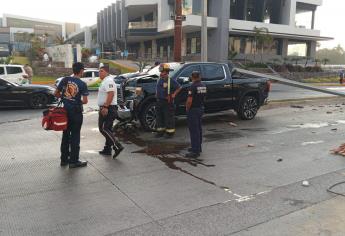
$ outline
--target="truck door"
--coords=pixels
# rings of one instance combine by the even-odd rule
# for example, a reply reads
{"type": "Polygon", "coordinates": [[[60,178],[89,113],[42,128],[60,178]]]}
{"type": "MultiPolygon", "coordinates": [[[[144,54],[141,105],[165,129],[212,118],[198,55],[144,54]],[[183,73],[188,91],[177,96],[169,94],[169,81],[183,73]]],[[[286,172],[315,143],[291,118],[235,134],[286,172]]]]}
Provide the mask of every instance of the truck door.
{"type": "Polygon", "coordinates": [[[214,111],[223,110],[232,107],[233,99],[231,79],[227,75],[224,65],[220,64],[201,64],[202,72],[201,74],[203,83],[207,86],[207,95],[205,105],[205,109],[209,111],[214,111]]]}
{"type": "Polygon", "coordinates": [[[176,109],[177,114],[181,114],[185,113],[185,105],[187,98],[188,94],[188,90],[191,84],[191,82],[189,79],[193,71],[201,71],[201,67],[199,65],[191,64],[192,65],[187,65],[183,68],[181,72],[178,76],[177,79],[177,83],[178,81],[182,88],[182,89],[175,99],[175,102],[177,106],[176,109]]]}

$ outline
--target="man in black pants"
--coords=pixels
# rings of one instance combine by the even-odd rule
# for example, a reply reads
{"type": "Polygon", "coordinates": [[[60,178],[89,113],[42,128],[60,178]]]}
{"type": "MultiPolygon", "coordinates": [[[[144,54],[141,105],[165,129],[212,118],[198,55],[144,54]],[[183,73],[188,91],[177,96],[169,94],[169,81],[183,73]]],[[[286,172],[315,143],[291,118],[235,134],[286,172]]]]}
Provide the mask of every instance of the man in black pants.
{"type": "Polygon", "coordinates": [[[69,168],[83,167],[87,166],[87,162],[83,162],[79,160],[80,144],[80,133],[83,121],[83,104],[87,104],[89,95],[86,83],[80,80],[83,74],[84,70],[84,65],[79,62],[73,64],[73,77],[66,77],[62,79],[57,88],[55,92],[55,96],[61,98],[68,115],[68,126],[67,130],[63,131],[61,146],[61,166],[65,166],[69,164],[69,168]]]}
{"type": "Polygon", "coordinates": [[[192,80],[192,84],[188,91],[188,97],[186,103],[186,109],[188,121],[188,126],[190,134],[191,146],[188,153],[185,156],[189,158],[195,158],[199,157],[202,150],[202,117],[204,109],[204,101],[207,93],[207,89],[205,85],[201,82],[200,73],[199,71],[194,71],[191,76],[192,80]]]}
{"type": "Polygon", "coordinates": [[[102,80],[101,84],[99,88],[98,97],[98,105],[100,108],[98,123],[99,130],[106,140],[104,148],[99,153],[102,155],[112,155],[112,149],[114,149],[115,153],[112,158],[116,158],[124,148],[118,140],[116,139],[112,130],[113,124],[117,114],[117,89],[116,85],[112,76],[109,76],[109,64],[100,64],[99,75],[101,80],[102,80]]]}

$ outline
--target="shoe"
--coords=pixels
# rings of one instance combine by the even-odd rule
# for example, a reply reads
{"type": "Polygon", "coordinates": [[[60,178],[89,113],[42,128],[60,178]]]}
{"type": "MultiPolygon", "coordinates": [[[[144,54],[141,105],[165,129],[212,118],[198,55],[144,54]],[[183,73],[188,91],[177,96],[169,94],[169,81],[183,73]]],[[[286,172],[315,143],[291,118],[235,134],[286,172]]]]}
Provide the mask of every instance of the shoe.
{"type": "Polygon", "coordinates": [[[68,161],[61,161],[60,164],[61,167],[67,166],[69,163],[68,161]]]}
{"type": "Polygon", "coordinates": [[[70,163],[69,166],[69,168],[73,168],[86,167],[87,165],[87,161],[79,161],[75,163],[70,163]]]}
{"type": "Polygon", "coordinates": [[[200,153],[199,153],[190,152],[186,154],[185,157],[188,158],[196,158],[200,156],[200,153]]]}
{"type": "Polygon", "coordinates": [[[106,150],[104,149],[98,152],[100,153],[98,154],[103,155],[110,156],[112,154],[111,150],[106,150]]]}
{"type": "Polygon", "coordinates": [[[113,155],[113,159],[115,159],[124,149],[124,147],[122,146],[118,147],[120,148],[115,149],[115,154],[113,155]]]}
{"type": "MultiPolygon", "coordinates": [[[[193,149],[191,148],[186,149],[189,151],[187,152],[193,152],[193,149]]],[[[202,153],[202,150],[199,152],[202,153]]]]}

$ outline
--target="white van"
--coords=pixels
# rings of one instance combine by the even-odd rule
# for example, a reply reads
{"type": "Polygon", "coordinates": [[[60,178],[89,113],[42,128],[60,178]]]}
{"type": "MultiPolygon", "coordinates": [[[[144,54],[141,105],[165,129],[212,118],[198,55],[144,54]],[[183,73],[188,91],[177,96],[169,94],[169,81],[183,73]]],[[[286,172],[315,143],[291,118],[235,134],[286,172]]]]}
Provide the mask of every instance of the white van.
{"type": "Polygon", "coordinates": [[[1,78],[13,83],[22,84],[28,83],[27,79],[25,79],[26,74],[23,66],[21,65],[6,65],[0,64],[0,78],[1,78]]]}

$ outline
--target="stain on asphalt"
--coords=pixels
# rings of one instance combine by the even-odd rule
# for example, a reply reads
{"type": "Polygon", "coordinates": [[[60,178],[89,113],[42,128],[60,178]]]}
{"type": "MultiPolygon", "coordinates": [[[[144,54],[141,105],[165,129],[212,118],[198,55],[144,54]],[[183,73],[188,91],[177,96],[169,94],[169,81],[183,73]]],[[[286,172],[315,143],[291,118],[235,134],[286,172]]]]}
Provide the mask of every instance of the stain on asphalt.
{"type": "Polygon", "coordinates": [[[16,123],[31,120],[29,119],[17,119],[19,120],[14,120],[10,121],[0,122],[0,125],[5,124],[12,123],[16,123]]]}
{"type": "Polygon", "coordinates": [[[239,133],[235,132],[227,132],[216,130],[218,131],[212,131],[212,133],[207,133],[204,135],[202,136],[204,137],[206,142],[219,141],[219,140],[230,139],[240,138],[244,136],[243,135],[239,133]]]}

